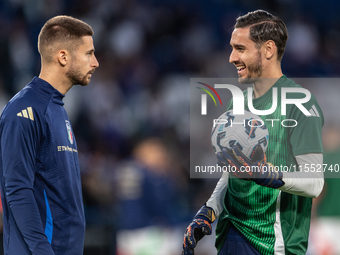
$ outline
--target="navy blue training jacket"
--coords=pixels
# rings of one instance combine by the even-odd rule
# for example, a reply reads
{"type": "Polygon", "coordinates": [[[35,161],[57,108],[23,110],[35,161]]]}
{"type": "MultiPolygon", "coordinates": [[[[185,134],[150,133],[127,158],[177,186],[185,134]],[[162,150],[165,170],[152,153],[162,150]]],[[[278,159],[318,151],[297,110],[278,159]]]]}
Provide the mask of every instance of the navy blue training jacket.
{"type": "Polygon", "coordinates": [[[79,255],[83,254],[85,230],[85,221],[82,197],[80,173],[77,148],[71,125],[62,102],[64,96],[45,81],[36,77],[11,99],[2,112],[0,123],[0,162],[1,194],[4,222],[4,247],[5,255],[24,255],[28,254],[41,255],[79,255]]]}

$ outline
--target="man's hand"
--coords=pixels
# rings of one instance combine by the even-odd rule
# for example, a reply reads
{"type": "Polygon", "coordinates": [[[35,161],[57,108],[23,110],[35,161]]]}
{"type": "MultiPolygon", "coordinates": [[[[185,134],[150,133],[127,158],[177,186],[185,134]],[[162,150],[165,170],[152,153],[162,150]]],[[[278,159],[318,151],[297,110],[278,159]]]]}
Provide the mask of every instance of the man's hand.
{"type": "Polygon", "coordinates": [[[249,180],[253,181],[259,185],[274,188],[278,188],[284,185],[282,178],[283,175],[282,172],[276,170],[274,166],[270,163],[266,161],[266,156],[260,145],[254,151],[254,155],[252,155],[252,161],[248,158],[241,152],[237,146],[233,146],[231,149],[223,148],[222,151],[217,154],[218,164],[223,167],[230,165],[229,173],[238,178],[249,180]]]}
{"type": "Polygon", "coordinates": [[[182,255],[194,255],[194,249],[196,246],[198,241],[202,239],[205,235],[209,235],[212,233],[212,229],[211,224],[215,219],[215,215],[213,209],[204,205],[197,213],[192,221],[186,230],[184,237],[182,253],[182,255]]]}

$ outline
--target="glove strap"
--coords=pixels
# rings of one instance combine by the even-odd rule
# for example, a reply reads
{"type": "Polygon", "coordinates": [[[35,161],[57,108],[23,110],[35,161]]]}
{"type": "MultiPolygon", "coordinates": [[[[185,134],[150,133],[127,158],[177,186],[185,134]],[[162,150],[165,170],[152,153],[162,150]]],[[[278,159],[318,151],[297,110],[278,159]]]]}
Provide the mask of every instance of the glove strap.
{"type": "Polygon", "coordinates": [[[210,223],[214,222],[216,218],[215,214],[212,208],[208,207],[205,205],[203,206],[202,206],[195,216],[195,218],[198,216],[202,216],[206,218],[210,221],[210,223]]]}
{"type": "Polygon", "coordinates": [[[259,178],[254,180],[256,183],[262,186],[274,188],[278,188],[284,185],[285,184],[283,180],[282,181],[283,175],[284,174],[280,171],[275,170],[275,166],[268,162],[267,162],[262,168],[259,178]]]}

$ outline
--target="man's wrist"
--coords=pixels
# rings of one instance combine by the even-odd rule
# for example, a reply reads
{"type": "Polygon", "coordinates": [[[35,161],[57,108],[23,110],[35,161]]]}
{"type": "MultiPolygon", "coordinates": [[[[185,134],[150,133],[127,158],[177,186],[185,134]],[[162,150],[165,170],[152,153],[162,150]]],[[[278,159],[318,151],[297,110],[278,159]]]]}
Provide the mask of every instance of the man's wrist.
{"type": "Polygon", "coordinates": [[[277,171],[274,166],[274,165],[269,162],[267,162],[262,168],[257,178],[253,180],[253,181],[262,186],[273,188],[278,188],[284,185],[285,184],[282,179],[283,179],[283,174],[281,171],[277,171]]]}
{"type": "Polygon", "coordinates": [[[210,221],[210,223],[214,222],[216,218],[215,213],[213,209],[205,205],[203,205],[200,209],[195,216],[195,218],[201,217],[205,217],[206,219],[210,221]]]}

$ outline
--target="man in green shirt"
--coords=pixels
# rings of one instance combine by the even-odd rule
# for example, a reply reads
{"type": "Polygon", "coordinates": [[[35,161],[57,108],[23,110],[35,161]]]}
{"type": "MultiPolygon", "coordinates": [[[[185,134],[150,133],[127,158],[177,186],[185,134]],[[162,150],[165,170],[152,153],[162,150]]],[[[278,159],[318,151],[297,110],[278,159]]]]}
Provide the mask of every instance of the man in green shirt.
{"type": "MultiPolygon", "coordinates": [[[[249,102],[247,96],[252,96],[252,102],[255,109],[260,110],[269,110],[273,103],[273,89],[277,88],[277,109],[269,115],[259,116],[264,120],[276,120],[269,123],[265,121],[269,134],[269,142],[265,155],[261,149],[260,157],[254,157],[248,160],[235,146],[230,149],[223,149],[217,156],[219,165],[224,166],[233,165],[238,171],[223,174],[210,198],[198,212],[185,232],[182,254],[188,255],[194,254],[194,248],[199,240],[205,235],[211,233],[211,223],[218,217],[216,232],[216,246],[219,255],[253,254],[276,255],[296,255],[305,254],[307,248],[311,214],[312,198],[317,197],[322,190],[324,183],[322,167],[323,159],[323,152],[321,136],[321,131],[324,121],[322,112],[314,96],[307,102],[302,105],[310,114],[303,113],[299,106],[294,104],[288,104],[285,115],[281,115],[281,88],[302,88],[282,74],[281,61],[288,36],[286,27],[282,20],[265,11],[258,10],[237,18],[231,38],[230,43],[232,50],[229,61],[237,68],[240,83],[253,83],[253,95],[248,95],[244,92],[245,102],[249,102]],[[246,166],[257,166],[258,172],[246,172],[239,170],[246,166]],[[274,171],[272,166],[284,167],[285,171],[274,171]],[[294,120],[292,125],[287,124],[286,120],[294,120]],[[289,127],[280,124],[285,122],[289,127]]],[[[289,99],[301,99],[301,93],[289,93],[289,99]]],[[[233,109],[230,101],[227,110],[233,109]]]]}

